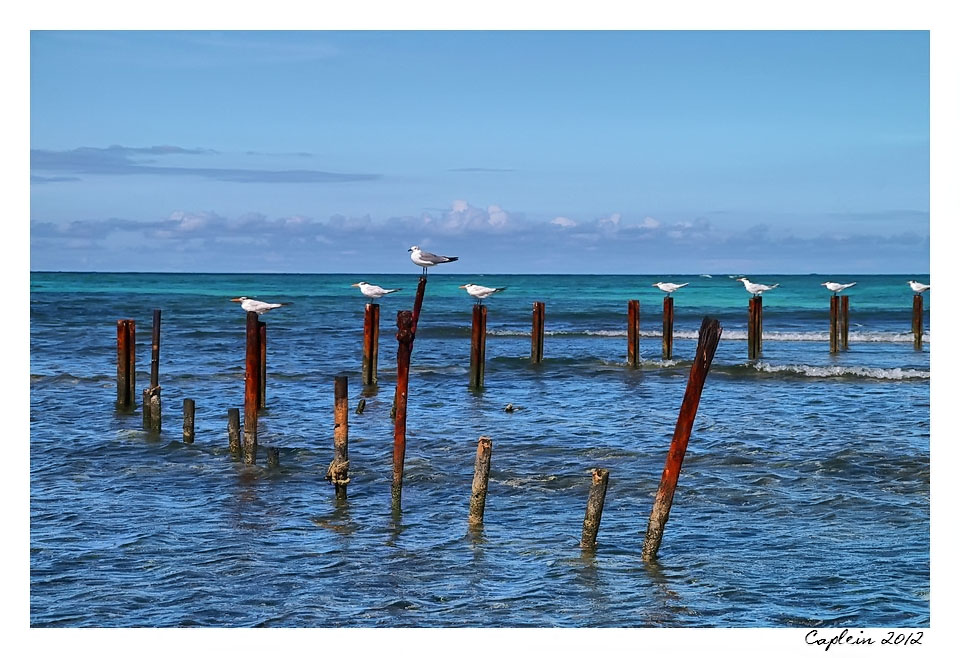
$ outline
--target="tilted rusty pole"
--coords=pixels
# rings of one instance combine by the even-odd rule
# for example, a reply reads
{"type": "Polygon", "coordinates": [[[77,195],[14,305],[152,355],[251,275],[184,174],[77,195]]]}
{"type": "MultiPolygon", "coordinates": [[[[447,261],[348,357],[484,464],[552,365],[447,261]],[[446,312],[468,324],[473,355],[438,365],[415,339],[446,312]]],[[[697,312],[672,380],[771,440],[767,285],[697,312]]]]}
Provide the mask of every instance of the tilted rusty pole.
{"type": "Polygon", "coordinates": [[[596,544],[596,539],[600,525],[608,482],[609,470],[595,467],[592,471],[592,483],[590,488],[583,526],[580,547],[587,549],[594,548],[596,544]]]}
{"type": "Polygon", "coordinates": [[[830,296],[830,337],[829,341],[831,353],[836,353],[839,349],[839,298],[835,295],[830,296]]]}
{"type": "Polygon", "coordinates": [[[159,384],[159,365],[160,343],[161,309],[154,309],[153,315],[150,386],[143,391],[143,428],[156,432],[161,432],[162,422],[161,388],[159,384]]]}
{"type": "Polygon", "coordinates": [[[846,350],[848,349],[849,317],[849,296],[845,295],[840,296],[841,302],[841,307],[840,312],[841,316],[840,327],[840,335],[841,349],[846,350]]]}
{"type": "Polygon", "coordinates": [[[401,506],[401,500],[406,431],[407,402],[410,359],[414,337],[413,324],[413,315],[411,311],[398,311],[397,322],[398,330],[396,336],[398,341],[397,360],[397,374],[395,400],[396,408],[394,420],[394,440],[392,494],[392,507],[399,512],[401,506]]]}
{"type": "Polygon", "coordinates": [[[326,478],[334,484],[337,499],[347,499],[347,486],[349,482],[348,435],[349,412],[348,405],[348,381],[346,376],[336,376],[334,386],[334,459],[328,467],[326,478]]]}

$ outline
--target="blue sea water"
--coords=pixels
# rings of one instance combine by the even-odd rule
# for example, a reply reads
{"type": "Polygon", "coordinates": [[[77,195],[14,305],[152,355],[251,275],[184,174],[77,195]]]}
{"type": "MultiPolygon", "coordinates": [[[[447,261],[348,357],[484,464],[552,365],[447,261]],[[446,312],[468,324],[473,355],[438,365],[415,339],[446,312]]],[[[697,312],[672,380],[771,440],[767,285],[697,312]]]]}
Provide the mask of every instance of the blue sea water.
{"type": "Polygon", "coordinates": [[[30,621],[33,626],[499,626],[912,627],[929,625],[929,535],[930,343],[915,351],[910,333],[912,294],[905,281],[926,276],[757,276],[781,287],[764,295],[764,352],[758,361],[747,360],[747,293],[731,276],[454,276],[431,272],[412,359],[402,513],[393,514],[390,497],[396,311],[412,307],[417,274],[369,276],[375,283],[404,290],[381,300],[379,388],[364,391],[359,383],[364,299],[352,284],[358,275],[275,275],[32,273],[31,279],[30,370],[30,621]],[[293,304],[264,315],[269,335],[267,408],[260,416],[259,445],[280,448],[280,467],[244,466],[227,449],[226,410],[243,402],[244,314],[229,298],[240,295],[293,304]],[[640,558],[643,536],[681,401],[703,316],[718,317],[724,332],[706,384],[658,560],[645,564],[640,558]],[[164,413],[160,435],[142,430],[140,412],[116,412],[116,319],[137,319],[138,391],[149,383],[151,316],[162,309],[160,372],[164,413]],[[333,378],[348,375],[351,411],[366,398],[364,414],[351,413],[349,501],[338,504],[324,475],[333,455],[333,378]],[[480,393],[468,389],[471,300],[458,286],[469,281],[508,288],[489,300],[486,381],[480,393]],[[466,519],[478,436],[492,436],[493,454],[484,526],[471,532],[466,519]],[[850,281],[850,350],[831,355],[828,346],[828,294],[819,282],[850,281]],[[577,547],[593,467],[610,469],[609,488],[595,552],[577,547]],[[660,359],[660,280],[691,282],[675,296],[674,360],[660,359]],[[546,302],[545,361],[535,366],[529,361],[531,302],[546,302]],[[641,365],[626,365],[626,304],[641,300],[641,365]],[[196,443],[182,443],[182,400],[196,399],[196,443]]]}

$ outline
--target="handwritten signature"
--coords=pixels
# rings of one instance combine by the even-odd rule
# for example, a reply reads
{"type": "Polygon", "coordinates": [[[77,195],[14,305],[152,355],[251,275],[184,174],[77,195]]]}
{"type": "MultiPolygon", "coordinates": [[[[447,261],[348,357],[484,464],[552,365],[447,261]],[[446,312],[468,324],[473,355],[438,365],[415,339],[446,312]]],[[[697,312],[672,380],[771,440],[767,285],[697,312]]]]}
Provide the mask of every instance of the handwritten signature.
{"type": "MultiPolygon", "coordinates": [[[[820,636],[819,630],[810,630],[805,637],[806,644],[822,646],[826,652],[833,646],[846,645],[871,645],[878,644],[877,639],[866,634],[864,629],[852,634],[848,629],[843,629],[840,633],[832,636],[820,636]]],[[[916,631],[908,633],[899,633],[895,631],[887,631],[886,636],[879,639],[879,645],[920,645],[923,637],[923,631],[916,631]]]]}

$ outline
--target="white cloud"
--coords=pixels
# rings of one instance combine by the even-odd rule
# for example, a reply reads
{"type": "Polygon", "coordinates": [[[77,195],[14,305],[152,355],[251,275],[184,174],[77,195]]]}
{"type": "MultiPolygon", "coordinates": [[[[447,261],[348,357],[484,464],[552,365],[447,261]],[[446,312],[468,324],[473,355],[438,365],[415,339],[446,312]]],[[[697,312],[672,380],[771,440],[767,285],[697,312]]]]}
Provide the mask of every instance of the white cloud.
{"type": "Polygon", "coordinates": [[[641,228],[650,229],[655,229],[660,227],[661,223],[657,220],[651,217],[647,216],[642,221],[639,225],[641,228]]]}
{"type": "Polygon", "coordinates": [[[576,222],[566,217],[560,216],[555,218],[549,223],[565,228],[569,228],[577,226],[576,222]]]}

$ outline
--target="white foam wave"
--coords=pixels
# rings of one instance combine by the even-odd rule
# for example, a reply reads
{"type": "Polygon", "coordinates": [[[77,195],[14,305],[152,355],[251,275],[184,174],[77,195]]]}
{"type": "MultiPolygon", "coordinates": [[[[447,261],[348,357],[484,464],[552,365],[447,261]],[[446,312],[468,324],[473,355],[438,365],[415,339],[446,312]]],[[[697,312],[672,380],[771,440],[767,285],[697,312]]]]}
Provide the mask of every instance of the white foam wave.
{"type": "Polygon", "coordinates": [[[772,373],[792,373],[812,377],[837,377],[850,376],[889,380],[930,379],[930,372],[926,371],[906,368],[881,368],[861,366],[818,366],[797,364],[789,365],[774,365],[762,362],[752,364],[752,367],[761,372],[772,373]]]}
{"type": "MultiPolygon", "coordinates": [[[[909,332],[852,331],[848,335],[849,343],[913,343],[913,334],[909,332]]],[[[819,332],[778,332],[764,331],[763,341],[792,342],[829,342],[829,333],[825,331],[819,332]]],[[[624,338],[628,335],[625,329],[589,330],[579,331],[544,331],[544,336],[591,336],[624,338]]],[[[530,331],[507,329],[493,329],[488,331],[489,335],[509,337],[531,337],[530,331]]],[[[721,340],[747,341],[747,330],[735,330],[724,329],[721,340]]],[[[698,340],[698,331],[678,330],[674,332],[674,339],[698,340]]],[[[662,338],[662,331],[640,331],[641,338],[662,338]]],[[[925,343],[930,343],[930,334],[926,331],[921,339],[925,343]]]]}

